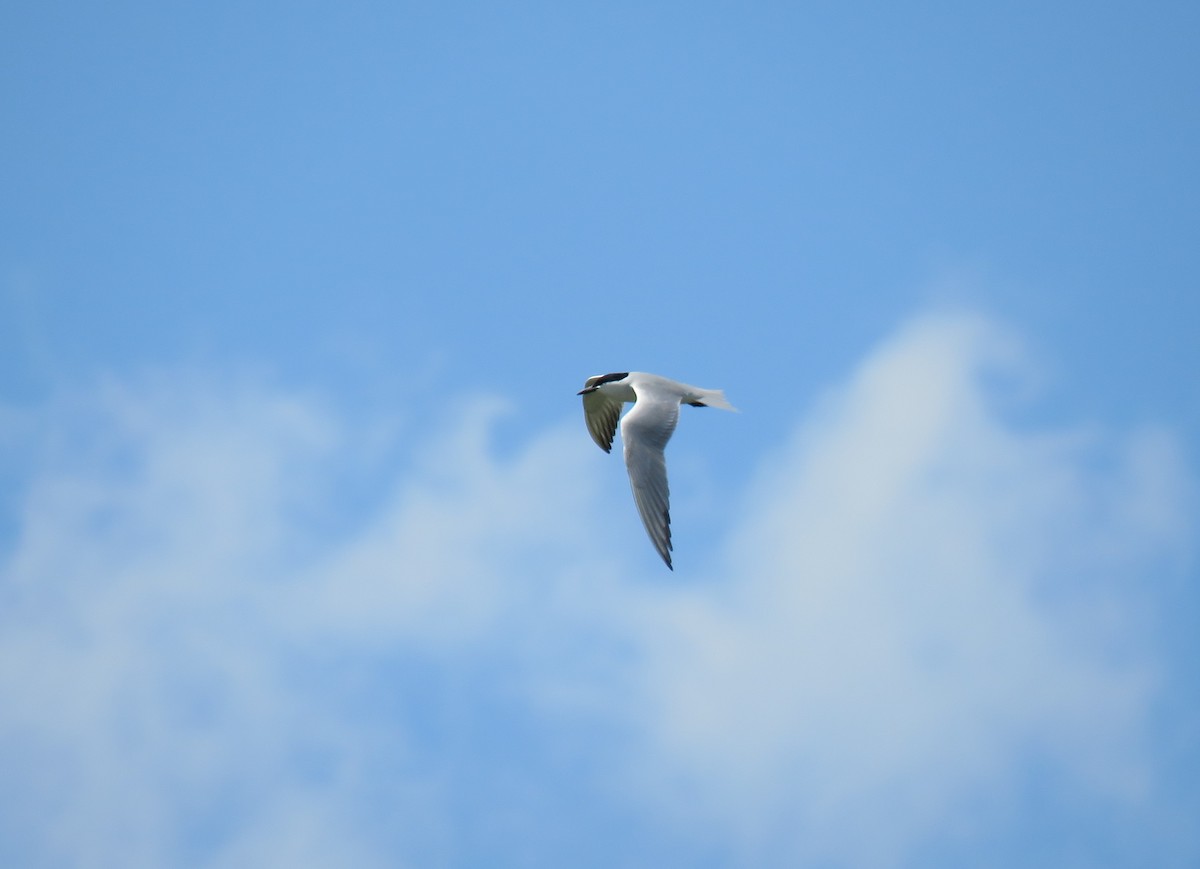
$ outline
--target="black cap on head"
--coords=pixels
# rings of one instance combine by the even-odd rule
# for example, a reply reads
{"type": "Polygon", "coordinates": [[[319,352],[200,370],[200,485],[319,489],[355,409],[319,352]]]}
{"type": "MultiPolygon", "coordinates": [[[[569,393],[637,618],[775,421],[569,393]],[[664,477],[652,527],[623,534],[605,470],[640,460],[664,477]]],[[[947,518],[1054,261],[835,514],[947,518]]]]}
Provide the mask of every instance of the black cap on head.
{"type": "Polygon", "coordinates": [[[605,383],[619,381],[628,377],[629,372],[618,372],[590,377],[586,380],[584,389],[576,394],[581,395],[594,391],[601,385],[605,383]]]}

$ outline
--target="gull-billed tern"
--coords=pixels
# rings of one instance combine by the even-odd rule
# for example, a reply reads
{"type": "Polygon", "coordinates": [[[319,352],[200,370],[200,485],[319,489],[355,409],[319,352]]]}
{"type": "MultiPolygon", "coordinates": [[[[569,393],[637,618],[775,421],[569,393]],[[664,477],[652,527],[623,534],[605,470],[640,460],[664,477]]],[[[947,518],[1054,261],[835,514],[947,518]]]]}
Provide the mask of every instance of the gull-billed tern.
{"type": "Polygon", "coordinates": [[[610,452],[623,404],[631,401],[635,406],[620,420],[625,460],[637,508],[650,538],[665,563],[672,571],[669,496],[664,450],[675,429],[681,403],[696,407],[715,407],[736,412],[721,390],[701,389],[653,374],[638,372],[620,372],[589,377],[578,394],[582,396],[586,424],[592,439],[606,452],[610,452]]]}

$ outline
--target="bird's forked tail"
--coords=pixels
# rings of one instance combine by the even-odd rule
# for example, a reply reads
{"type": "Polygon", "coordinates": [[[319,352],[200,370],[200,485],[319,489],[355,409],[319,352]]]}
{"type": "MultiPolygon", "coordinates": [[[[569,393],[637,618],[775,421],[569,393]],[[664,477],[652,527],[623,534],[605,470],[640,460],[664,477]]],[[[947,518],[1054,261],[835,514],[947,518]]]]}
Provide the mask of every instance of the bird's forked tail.
{"type": "Polygon", "coordinates": [[[735,412],[738,412],[737,408],[728,402],[722,390],[713,390],[701,389],[692,387],[692,395],[688,396],[688,405],[702,407],[713,407],[735,412]]]}

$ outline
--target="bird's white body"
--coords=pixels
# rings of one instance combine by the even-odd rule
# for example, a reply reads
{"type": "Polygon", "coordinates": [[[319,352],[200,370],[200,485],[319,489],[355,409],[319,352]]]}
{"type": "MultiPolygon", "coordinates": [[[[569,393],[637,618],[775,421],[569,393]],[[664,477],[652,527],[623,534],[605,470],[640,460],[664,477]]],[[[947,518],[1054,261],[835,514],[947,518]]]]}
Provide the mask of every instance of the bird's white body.
{"type": "Polygon", "coordinates": [[[721,390],[701,389],[656,375],[639,372],[621,372],[588,378],[582,391],[586,425],[593,439],[604,451],[609,452],[619,419],[624,449],[624,456],[637,508],[653,544],[668,567],[672,569],[668,486],[664,450],[677,424],[680,404],[736,410],[725,398],[721,390]],[[634,407],[621,420],[620,415],[624,403],[633,403],[634,407]]]}

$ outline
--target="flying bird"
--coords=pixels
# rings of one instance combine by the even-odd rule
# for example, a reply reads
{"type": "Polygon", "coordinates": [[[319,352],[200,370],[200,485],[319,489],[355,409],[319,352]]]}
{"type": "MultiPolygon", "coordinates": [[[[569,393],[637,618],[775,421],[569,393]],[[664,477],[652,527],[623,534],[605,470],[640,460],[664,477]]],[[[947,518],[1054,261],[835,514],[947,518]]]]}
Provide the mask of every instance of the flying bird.
{"type": "Polygon", "coordinates": [[[636,505],[650,539],[667,566],[672,570],[669,495],[664,450],[675,429],[681,404],[697,407],[715,407],[731,411],[737,411],[725,398],[723,391],[698,388],[653,374],[638,372],[621,372],[588,377],[581,392],[586,424],[592,439],[606,452],[610,453],[619,418],[624,448],[624,456],[636,505]],[[620,420],[622,405],[628,401],[635,406],[620,420]]]}

